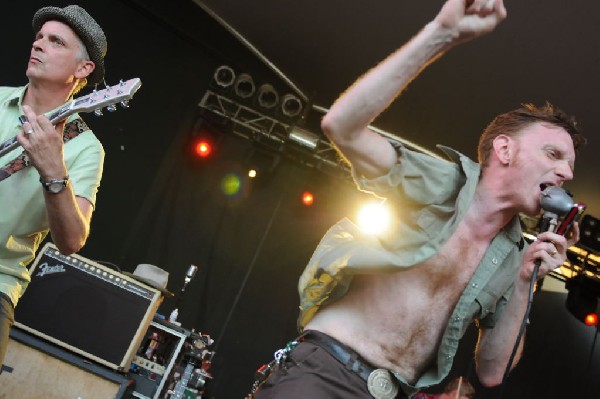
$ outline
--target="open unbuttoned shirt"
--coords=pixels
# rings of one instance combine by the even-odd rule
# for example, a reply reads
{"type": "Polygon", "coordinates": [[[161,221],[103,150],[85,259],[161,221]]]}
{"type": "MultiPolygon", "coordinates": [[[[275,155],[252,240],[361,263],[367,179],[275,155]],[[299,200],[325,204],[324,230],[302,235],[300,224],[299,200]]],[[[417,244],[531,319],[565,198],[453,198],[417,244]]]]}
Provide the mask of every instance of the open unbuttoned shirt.
{"type": "MultiPolygon", "coordinates": [[[[300,306],[299,327],[301,331],[322,306],[345,295],[355,273],[392,272],[418,265],[438,252],[454,232],[470,205],[479,179],[480,167],[466,156],[450,148],[441,146],[451,161],[437,158],[397,145],[398,161],[387,175],[371,180],[353,175],[360,189],[386,199],[397,211],[393,232],[380,238],[366,234],[346,218],[341,220],[328,231],[320,242],[299,281],[300,306]]],[[[494,237],[466,288],[458,300],[442,338],[436,361],[422,374],[414,385],[410,385],[403,376],[391,369],[409,396],[420,389],[439,383],[448,375],[461,338],[472,321],[477,319],[480,328],[493,328],[509,298],[521,262],[524,245],[519,219],[516,217],[494,237]]]]}
{"type": "MultiPolygon", "coordinates": [[[[49,231],[43,188],[39,181],[39,175],[34,166],[22,169],[0,182],[0,291],[6,294],[15,306],[30,280],[29,272],[26,267],[34,258],[36,250],[49,231]]],[[[64,146],[64,157],[72,187],[75,195],[85,198],[94,205],[103,169],[104,151],[102,146],[91,130],[86,130],[64,146]]],[[[22,99],[27,86],[22,87],[0,87],[0,143],[16,136],[21,128],[18,118],[22,113],[22,99]]],[[[0,168],[11,161],[24,150],[18,147],[0,158],[0,168]]],[[[68,122],[79,116],[76,114],[69,117],[68,122]]]]}

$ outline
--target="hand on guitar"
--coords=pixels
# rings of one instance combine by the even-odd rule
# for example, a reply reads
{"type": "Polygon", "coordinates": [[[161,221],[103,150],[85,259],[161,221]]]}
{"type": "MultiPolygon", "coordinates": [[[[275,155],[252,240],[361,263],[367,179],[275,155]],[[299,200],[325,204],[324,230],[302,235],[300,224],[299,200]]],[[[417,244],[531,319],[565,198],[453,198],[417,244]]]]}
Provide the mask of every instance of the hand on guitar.
{"type": "Polygon", "coordinates": [[[66,176],[67,172],[63,156],[63,136],[64,120],[55,125],[44,115],[36,115],[29,106],[23,105],[24,117],[23,130],[17,135],[17,140],[26,152],[29,157],[32,164],[38,171],[41,177],[45,179],[66,176]]]}

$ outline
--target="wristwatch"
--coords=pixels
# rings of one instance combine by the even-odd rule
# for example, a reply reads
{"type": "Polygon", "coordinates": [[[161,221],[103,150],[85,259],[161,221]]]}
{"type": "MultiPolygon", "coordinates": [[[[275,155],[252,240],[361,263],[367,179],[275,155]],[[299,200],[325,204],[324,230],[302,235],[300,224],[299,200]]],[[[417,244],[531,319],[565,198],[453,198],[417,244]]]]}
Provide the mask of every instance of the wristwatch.
{"type": "Polygon", "coordinates": [[[44,181],[40,176],[40,181],[45,189],[47,191],[53,194],[57,194],[61,192],[63,189],[67,187],[69,181],[69,177],[65,176],[64,178],[60,179],[53,178],[48,181],[44,181]]]}

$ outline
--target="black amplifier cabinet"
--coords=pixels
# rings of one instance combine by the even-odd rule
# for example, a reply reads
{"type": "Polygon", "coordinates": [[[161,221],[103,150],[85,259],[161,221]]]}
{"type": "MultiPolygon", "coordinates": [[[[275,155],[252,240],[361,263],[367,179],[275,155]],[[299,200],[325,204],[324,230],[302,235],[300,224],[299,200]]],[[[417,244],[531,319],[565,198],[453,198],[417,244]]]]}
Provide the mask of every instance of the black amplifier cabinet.
{"type": "Polygon", "coordinates": [[[127,371],[162,299],[161,292],[116,271],[78,255],[65,256],[61,254],[51,242],[43,247],[30,267],[31,282],[15,309],[15,326],[117,371],[127,371]]]}

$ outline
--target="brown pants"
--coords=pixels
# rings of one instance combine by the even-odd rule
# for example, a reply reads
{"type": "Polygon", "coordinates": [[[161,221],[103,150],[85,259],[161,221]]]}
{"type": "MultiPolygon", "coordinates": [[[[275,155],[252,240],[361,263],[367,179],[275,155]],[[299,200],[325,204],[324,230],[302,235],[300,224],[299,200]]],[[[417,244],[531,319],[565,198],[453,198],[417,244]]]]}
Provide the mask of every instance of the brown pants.
{"type": "MultiPolygon", "coordinates": [[[[261,386],[254,395],[254,399],[373,399],[367,388],[367,382],[345,365],[340,362],[319,346],[309,341],[301,341],[289,355],[284,368],[273,372],[270,376],[261,386]]],[[[401,393],[398,398],[404,397],[401,393]]]]}

